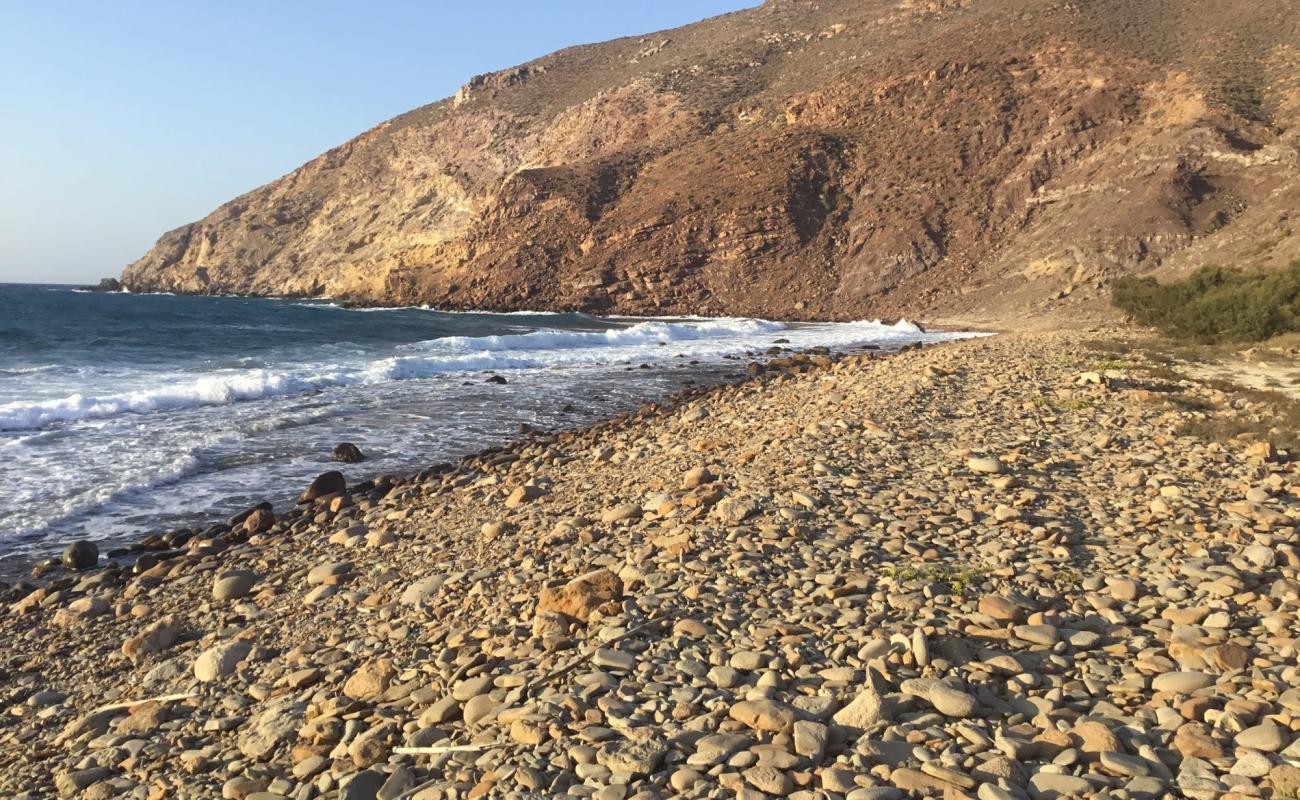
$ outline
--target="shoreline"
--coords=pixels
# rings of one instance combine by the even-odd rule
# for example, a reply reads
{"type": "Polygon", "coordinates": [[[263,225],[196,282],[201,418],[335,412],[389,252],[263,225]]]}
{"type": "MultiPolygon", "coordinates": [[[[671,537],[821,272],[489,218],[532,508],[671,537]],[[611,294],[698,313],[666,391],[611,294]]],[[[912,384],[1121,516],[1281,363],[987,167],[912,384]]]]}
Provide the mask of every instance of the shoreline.
{"type": "Polygon", "coordinates": [[[1135,348],[1095,349],[1076,333],[1018,334],[949,342],[883,358],[848,356],[806,371],[705,390],[673,406],[639,410],[574,431],[514,442],[331,513],[327,499],[293,522],[131,572],[85,572],[13,599],[0,620],[9,713],[0,718],[0,791],[13,798],[256,795],[258,800],[574,796],[647,800],[679,796],[894,798],[939,793],[987,798],[1077,796],[1286,796],[1300,776],[1292,763],[1300,746],[1300,468],[1294,456],[1257,437],[1206,438],[1199,423],[1262,411],[1260,400],[1169,375],[1135,348]]]}
{"type": "MultiPolygon", "coordinates": [[[[918,343],[897,350],[873,344],[845,347],[832,354],[829,348],[820,346],[799,350],[776,345],[766,351],[750,351],[710,366],[703,381],[694,371],[691,377],[700,382],[695,386],[675,392],[657,401],[648,399],[641,405],[673,407],[689,401],[693,396],[719,386],[735,386],[765,377],[769,363],[788,360],[796,356],[827,355],[834,359],[872,351],[885,356],[923,345],[918,343]],[[755,364],[761,365],[762,372],[745,374],[755,364]]],[[[92,541],[99,548],[100,560],[93,569],[102,569],[111,565],[131,569],[138,557],[163,553],[168,558],[175,557],[177,549],[199,536],[219,536],[238,531],[239,525],[233,521],[245,517],[256,509],[272,505],[269,499],[253,507],[235,511],[223,518],[214,515],[204,522],[191,525],[176,547],[168,546],[186,526],[177,526],[174,520],[158,525],[141,525],[159,532],[144,534],[134,540],[92,541]]],[[[579,434],[610,421],[623,418],[630,412],[625,411],[609,416],[602,416],[578,425],[551,431],[521,431],[523,438],[490,443],[447,461],[392,473],[366,474],[349,488],[349,492],[362,485],[365,494],[382,482],[397,486],[416,481],[426,472],[450,467],[455,469],[481,456],[525,443],[540,437],[579,434]]],[[[61,560],[62,551],[78,539],[51,546],[44,556],[16,554],[0,558],[0,589],[28,582],[42,583],[76,571],[65,569],[61,560]]],[[[294,520],[302,509],[290,500],[286,510],[266,509],[294,520]]],[[[300,490],[284,487],[273,496],[293,498],[300,490]]]]}

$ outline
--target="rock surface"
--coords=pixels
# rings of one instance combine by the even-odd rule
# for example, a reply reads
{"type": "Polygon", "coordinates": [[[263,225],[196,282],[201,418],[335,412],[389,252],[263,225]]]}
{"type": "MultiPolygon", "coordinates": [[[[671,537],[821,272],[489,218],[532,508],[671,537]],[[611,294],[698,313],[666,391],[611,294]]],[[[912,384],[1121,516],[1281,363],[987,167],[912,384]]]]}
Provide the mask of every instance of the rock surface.
{"type": "Polygon", "coordinates": [[[1176,13],[1148,0],[1066,3],[1049,0],[887,2],[771,0],[754,8],[669,31],[562,50],[516,67],[471,78],[456,95],[384,122],[274,182],[232,200],[201,220],[167,233],[122,276],[130,290],[325,296],[371,303],[481,309],[541,309],[839,319],[1104,307],[1105,283],[1120,272],[1176,272],[1201,263],[1284,264],[1300,254],[1292,213],[1300,205],[1299,106],[1298,8],[1294,1],[1248,3],[1184,0],[1176,13]]]}

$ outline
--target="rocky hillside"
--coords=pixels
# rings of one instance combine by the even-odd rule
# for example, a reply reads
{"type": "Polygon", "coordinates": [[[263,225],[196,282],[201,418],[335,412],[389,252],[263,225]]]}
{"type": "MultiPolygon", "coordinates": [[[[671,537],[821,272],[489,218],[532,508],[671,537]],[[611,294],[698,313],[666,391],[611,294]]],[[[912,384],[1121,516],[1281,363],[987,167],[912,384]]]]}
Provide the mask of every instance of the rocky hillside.
{"type": "Polygon", "coordinates": [[[452,308],[567,308],[626,313],[678,312],[833,318],[869,315],[1034,314],[1092,304],[1110,277],[1127,272],[1176,273],[1204,263],[1279,264],[1300,256],[1292,210],[1300,207],[1300,3],[1295,0],[984,0],[771,0],[763,6],[653,35],[567,49],[515,68],[471,79],[455,96],[393,119],[160,239],[122,278],[132,290],[332,296],[374,303],[429,303],[452,308]]]}

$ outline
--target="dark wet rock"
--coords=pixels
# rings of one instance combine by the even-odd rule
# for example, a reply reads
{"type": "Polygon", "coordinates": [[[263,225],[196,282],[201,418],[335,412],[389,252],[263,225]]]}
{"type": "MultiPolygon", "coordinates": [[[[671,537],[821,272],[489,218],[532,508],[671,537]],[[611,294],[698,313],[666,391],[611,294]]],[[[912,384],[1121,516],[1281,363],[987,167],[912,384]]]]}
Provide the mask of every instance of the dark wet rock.
{"type": "Polygon", "coordinates": [[[63,551],[62,562],[66,568],[76,570],[84,570],[95,566],[99,557],[99,548],[95,543],[83,540],[71,544],[63,551]]]}
{"type": "Polygon", "coordinates": [[[318,476],[301,495],[298,503],[308,503],[330,495],[346,492],[346,481],[342,473],[335,471],[329,471],[318,476]]]}
{"type": "Polygon", "coordinates": [[[355,444],[348,442],[344,442],[339,444],[333,449],[332,456],[333,461],[344,463],[359,463],[365,460],[365,456],[355,444]]]}

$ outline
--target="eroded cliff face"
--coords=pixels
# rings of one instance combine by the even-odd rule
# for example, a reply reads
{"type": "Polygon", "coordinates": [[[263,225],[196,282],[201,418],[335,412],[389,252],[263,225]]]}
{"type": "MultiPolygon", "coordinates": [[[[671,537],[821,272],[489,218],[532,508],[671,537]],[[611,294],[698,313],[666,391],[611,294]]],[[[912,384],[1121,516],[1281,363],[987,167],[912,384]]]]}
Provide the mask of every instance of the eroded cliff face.
{"type": "Polygon", "coordinates": [[[1281,264],[1300,256],[1291,215],[1300,198],[1300,50],[1300,3],[998,0],[924,3],[775,0],[760,7],[667,32],[565,50],[508,71],[474,78],[454,97],[395,118],[163,238],[122,276],[132,290],[322,296],[385,304],[427,303],[448,308],[545,308],[627,313],[685,313],[840,318],[885,314],[1040,313],[1096,301],[1110,278],[1126,272],[1177,273],[1202,263],[1281,264]]]}

